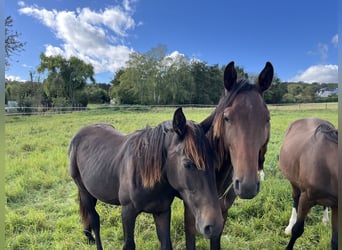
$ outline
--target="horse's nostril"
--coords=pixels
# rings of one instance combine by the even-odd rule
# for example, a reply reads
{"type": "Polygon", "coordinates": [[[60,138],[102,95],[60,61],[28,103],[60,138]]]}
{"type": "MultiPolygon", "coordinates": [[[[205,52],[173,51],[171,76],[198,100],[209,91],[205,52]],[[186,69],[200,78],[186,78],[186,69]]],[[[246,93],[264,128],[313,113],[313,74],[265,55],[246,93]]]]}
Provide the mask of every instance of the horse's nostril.
{"type": "Polygon", "coordinates": [[[213,226],[209,225],[205,227],[204,230],[205,235],[210,237],[213,233],[213,226]]]}
{"type": "Polygon", "coordinates": [[[239,180],[235,180],[234,186],[235,190],[239,190],[240,181],[239,180]]]}

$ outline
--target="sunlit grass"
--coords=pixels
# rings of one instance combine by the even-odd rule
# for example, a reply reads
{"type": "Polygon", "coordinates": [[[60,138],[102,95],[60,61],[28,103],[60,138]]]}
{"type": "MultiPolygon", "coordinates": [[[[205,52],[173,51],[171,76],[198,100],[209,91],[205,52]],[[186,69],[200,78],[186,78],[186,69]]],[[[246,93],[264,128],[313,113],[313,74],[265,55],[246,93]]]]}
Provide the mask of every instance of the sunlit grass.
{"type": "MultiPolygon", "coordinates": [[[[82,233],[82,226],[78,212],[77,188],[68,174],[68,162],[67,153],[69,142],[75,132],[83,126],[95,123],[110,123],[124,133],[130,133],[147,125],[154,126],[165,120],[171,120],[175,109],[171,108],[136,112],[132,111],[93,110],[86,112],[52,115],[26,116],[13,116],[5,117],[6,162],[5,189],[7,199],[5,232],[7,249],[95,249],[95,246],[88,245],[82,233]]],[[[279,174],[277,157],[285,130],[290,123],[299,118],[316,116],[330,121],[337,126],[337,109],[283,110],[271,108],[271,135],[265,164],[266,180],[262,183],[260,194],[252,200],[237,200],[229,211],[228,219],[223,232],[222,249],[284,249],[289,239],[284,233],[291,211],[292,206],[290,184],[279,174]]],[[[296,244],[297,249],[330,249],[331,225],[325,226],[321,223],[322,210],[319,206],[311,212],[306,222],[305,232],[296,244]]],[[[112,206],[99,202],[97,208],[101,217],[101,235],[105,249],[120,249],[123,244],[123,236],[119,206],[112,206]]],[[[152,217],[148,214],[140,214],[137,220],[135,233],[137,249],[158,249],[158,242],[152,217]]],[[[172,211],[171,234],[174,249],[185,249],[185,241],[183,219],[183,205],[179,199],[175,199],[172,211]]],[[[185,108],[184,112],[187,118],[199,122],[211,113],[213,109],[199,109],[185,108]]],[[[197,249],[209,249],[209,242],[202,237],[197,236],[197,249]]]]}

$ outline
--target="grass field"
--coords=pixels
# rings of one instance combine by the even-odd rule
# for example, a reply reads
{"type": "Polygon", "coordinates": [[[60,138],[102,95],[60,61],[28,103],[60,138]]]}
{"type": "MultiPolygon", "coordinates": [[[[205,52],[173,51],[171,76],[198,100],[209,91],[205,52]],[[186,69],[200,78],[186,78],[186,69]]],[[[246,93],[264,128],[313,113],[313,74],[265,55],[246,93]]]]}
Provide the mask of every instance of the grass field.
{"type": "MultiPolygon", "coordinates": [[[[95,249],[95,245],[88,245],[83,235],[78,210],[76,186],[68,174],[68,164],[67,151],[69,142],[74,133],[83,126],[95,123],[110,123],[126,134],[149,125],[154,126],[162,121],[171,119],[174,111],[172,108],[136,112],[130,111],[93,110],[84,112],[54,115],[24,116],[5,116],[6,164],[5,189],[7,201],[6,208],[5,234],[7,249],[95,249]]],[[[261,184],[261,191],[253,200],[237,200],[229,211],[229,217],[224,229],[222,244],[222,249],[284,249],[289,239],[284,233],[291,211],[292,206],[290,184],[281,176],[278,166],[277,157],[285,130],[292,121],[304,117],[319,117],[330,121],[337,127],[338,114],[336,106],[323,109],[312,106],[294,110],[281,107],[271,107],[271,135],[265,165],[266,180],[261,184]]],[[[330,224],[326,226],[321,222],[322,208],[317,206],[310,214],[307,220],[304,235],[296,242],[296,249],[330,249],[331,228],[330,224]]],[[[105,249],[122,249],[123,239],[120,211],[120,207],[111,206],[98,202],[97,209],[101,217],[101,235],[105,249]]],[[[141,214],[137,220],[135,234],[137,249],[158,249],[157,238],[151,214],[141,214]]],[[[172,214],[171,237],[174,249],[179,250],[185,248],[183,228],[183,209],[181,201],[176,199],[172,206],[172,214]]],[[[199,122],[211,113],[212,109],[199,109],[185,108],[184,112],[187,118],[199,122]]],[[[197,249],[209,249],[209,242],[198,235],[197,242],[197,249]]]]}

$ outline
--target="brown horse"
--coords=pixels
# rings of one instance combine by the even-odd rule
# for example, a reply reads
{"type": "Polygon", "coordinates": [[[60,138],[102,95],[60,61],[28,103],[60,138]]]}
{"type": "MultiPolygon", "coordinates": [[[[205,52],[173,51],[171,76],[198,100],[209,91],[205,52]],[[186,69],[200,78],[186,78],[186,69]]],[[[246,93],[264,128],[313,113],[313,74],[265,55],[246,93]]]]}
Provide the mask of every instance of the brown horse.
{"type": "MultiPolygon", "coordinates": [[[[237,196],[244,199],[250,199],[254,197],[258,194],[260,186],[258,174],[258,170],[263,169],[264,158],[267,148],[270,131],[270,115],[266,105],[263,99],[263,93],[270,87],[273,77],[273,66],[268,61],[258,77],[256,84],[250,84],[248,80],[244,79],[237,80],[237,74],[233,61],[226,66],[224,73],[224,80],[225,94],[221,99],[214,112],[200,124],[209,129],[207,136],[213,150],[217,153],[216,174],[216,183],[221,205],[224,222],[227,218],[228,210],[237,196]]],[[[186,243],[187,249],[195,249],[195,220],[185,203],[185,221],[186,243]]],[[[220,249],[220,235],[211,239],[210,243],[211,249],[220,249]]]]}
{"type": "Polygon", "coordinates": [[[337,223],[338,211],[338,132],[330,122],[316,118],[307,118],[294,121],[288,128],[282,145],[280,151],[279,160],[280,168],[285,177],[290,181],[292,187],[293,207],[291,218],[287,231],[292,229],[292,236],[286,249],[293,249],[296,239],[300,237],[304,231],[304,221],[311,208],[315,205],[323,205],[332,209],[332,215],[331,219],[332,225],[332,238],[331,243],[332,249],[338,249],[338,227],[337,223]]]}
{"type": "Polygon", "coordinates": [[[134,236],[134,229],[136,218],[140,212],[152,213],[155,221],[158,238],[160,242],[161,249],[172,249],[170,237],[170,207],[174,197],[179,195],[190,208],[196,219],[196,228],[203,235],[208,238],[216,237],[222,232],[223,224],[218,197],[215,184],[215,170],[213,164],[213,153],[201,125],[186,120],[181,108],[175,111],[173,121],[163,122],[156,127],[139,130],[129,135],[125,135],[114,129],[111,125],[99,124],[85,127],[79,130],[71,141],[69,149],[70,164],[69,171],[78,188],[80,211],[84,226],[84,233],[90,242],[96,242],[97,249],[102,249],[100,237],[100,223],[99,216],[95,209],[97,200],[110,204],[123,206],[121,211],[124,234],[124,249],[135,249],[134,236]],[[95,233],[95,240],[91,232],[95,233]]]}

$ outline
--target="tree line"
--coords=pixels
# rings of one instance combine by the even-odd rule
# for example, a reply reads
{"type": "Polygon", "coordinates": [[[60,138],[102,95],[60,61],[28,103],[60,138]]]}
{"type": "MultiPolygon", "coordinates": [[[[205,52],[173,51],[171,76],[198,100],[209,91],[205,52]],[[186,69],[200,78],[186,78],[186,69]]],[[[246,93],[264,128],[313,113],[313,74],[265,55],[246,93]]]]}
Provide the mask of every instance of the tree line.
{"type": "MultiPolygon", "coordinates": [[[[80,106],[85,107],[90,103],[138,104],[143,105],[170,105],[193,104],[215,105],[223,94],[223,74],[225,65],[220,66],[217,64],[209,65],[205,62],[187,58],[186,56],[178,53],[167,55],[167,48],[162,44],[144,53],[132,52],[125,66],[117,72],[109,83],[96,83],[94,76],[94,69],[92,65],[84,62],[80,59],[75,57],[65,58],[61,56],[47,56],[42,52],[40,56],[40,63],[36,72],[29,71],[30,80],[25,82],[11,81],[5,81],[5,102],[14,101],[21,107],[69,107],[80,106]],[[41,81],[42,76],[46,77],[41,81]]],[[[324,88],[332,90],[337,88],[337,84],[323,84],[315,83],[311,84],[301,83],[283,82],[275,76],[271,87],[265,94],[265,101],[270,104],[327,101],[337,101],[337,95],[330,96],[325,98],[318,98],[316,94],[319,89],[324,88]]],[[[5,21],[5,62],[6,68],[10,67],[10,57],[17,52],[23,51],[26,43],[19,41],[20,33],[12,31],[13,21],[11,17],[7,17],[5,21]]],[[[257,76],[252,73],[246,73],[242,67],[237,66],[238,77],[254,80],[257,76]]]]}
{"type": "MultiPolygon", "coordinates": [[[[93,77],[94,73],[92,65],[88,64],[77,58],[73,57],[66,59],[60,56],[52,56],[40,55],[41,61],[37,72],[48,75],[42,82],[30,71],[30,80],[25,82],[7,81],[5,85],[5,101],[14,100],[21,106],[25,107],[38,106],[50,107],[79,106],[86,107],[88,103],[107,103],[111,101],[115,104],[161,105],[196,104],[215,105],[223,93],[223,70],[225,66],[209,65],[204,62],[187,59],[183,54],[172,57],[165,55],[165,50],[159,47],[151,50],[144,54],[139,54],[135,52],[131,54],[126,67],[117,72],[110,83],[96,83],[93,77]]],[[[302,83],[282,82],[275,76],[271,87],[265,94],[265,102],[271,104],[328,101],[337,101],[337,95],[321,98],[316,94],[319,89],[326,88],[332,90],[337,88],[337,84],[302,83]]],[[[242,67],[237,66],[238,76],[255,80],[256,75],[246,73],[242,67]]]]}

